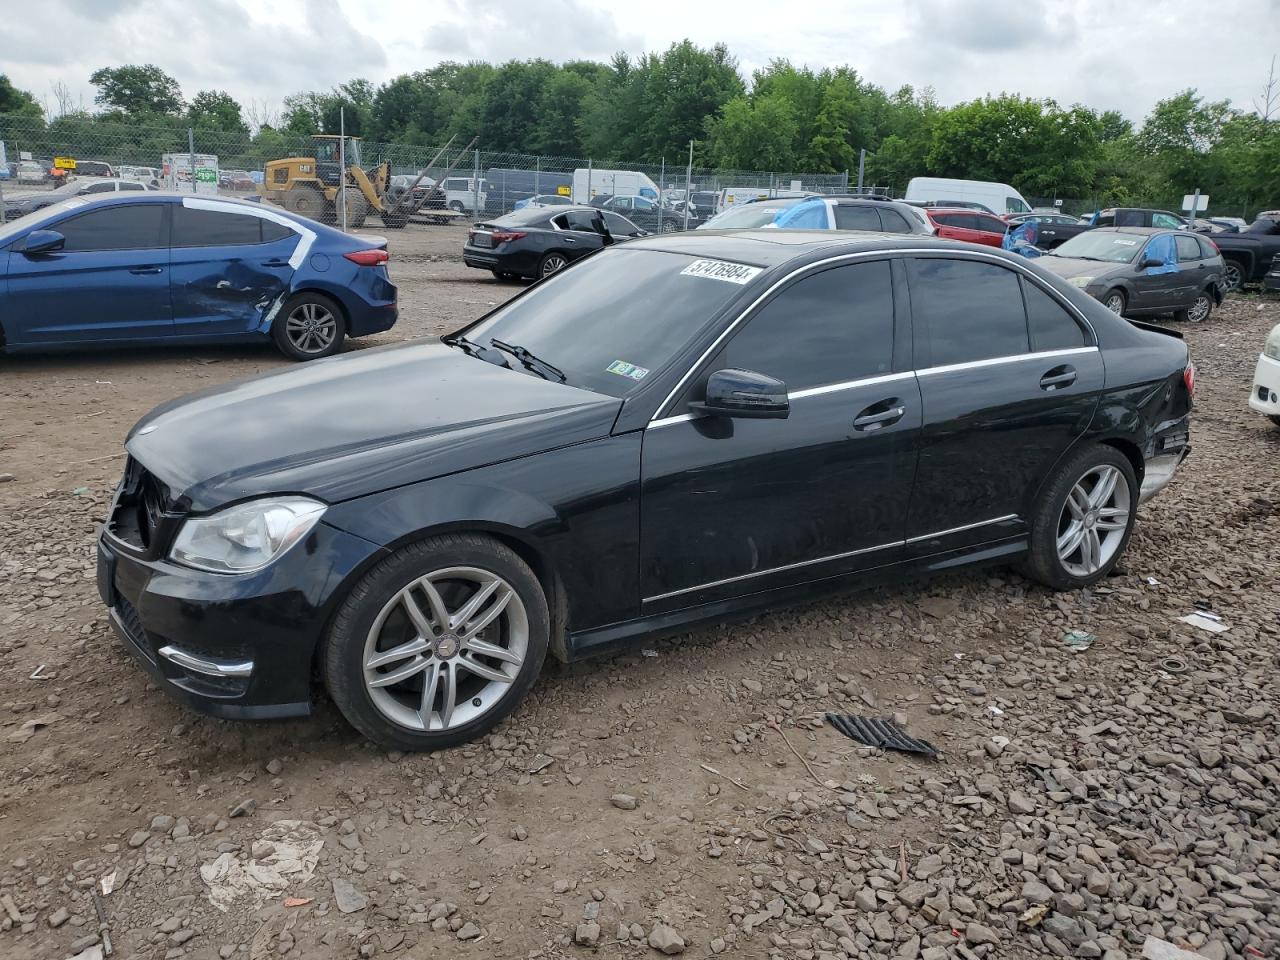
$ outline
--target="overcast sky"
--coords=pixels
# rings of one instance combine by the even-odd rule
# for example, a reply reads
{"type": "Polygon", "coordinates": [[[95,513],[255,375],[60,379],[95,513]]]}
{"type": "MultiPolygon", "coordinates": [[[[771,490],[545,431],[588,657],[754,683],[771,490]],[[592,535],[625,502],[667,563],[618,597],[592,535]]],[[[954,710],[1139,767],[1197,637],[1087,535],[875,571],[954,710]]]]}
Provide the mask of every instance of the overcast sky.
{"type": "Polygon", "coordinates": [[[153,62],[178,78],[187,97],[204,88],[224,89],[242,101],[278,106],[283,97],[298,90],[324,88],[358,75],[378,82],[446,60],[606,59],[616,52],[659,51],[685,36],[705,47],[722,40],[739,59],[744,77],[776,56],[817,67],[849,64],[870,80],[892,90],[905,83],[934,87],[943,105],[1003,91],[1120,111],[1139,122],[1157,100],[1192,85],[1211,99],[1227,99],[1247,110],[1262,87],[1272,55],[1280,53],[1280,0],[1161,0],[1144,4],[1097,0],[829,0],[757,5],[721,0],[641,0],[625,3],[596,0],[375,0],[187,0],[41,0],[19,4],[0,20],[0,69],[19,86],[52,103],[51,84],[62,80],[90,108],[94,91],[87,78],[98,66],[153,62]]]}

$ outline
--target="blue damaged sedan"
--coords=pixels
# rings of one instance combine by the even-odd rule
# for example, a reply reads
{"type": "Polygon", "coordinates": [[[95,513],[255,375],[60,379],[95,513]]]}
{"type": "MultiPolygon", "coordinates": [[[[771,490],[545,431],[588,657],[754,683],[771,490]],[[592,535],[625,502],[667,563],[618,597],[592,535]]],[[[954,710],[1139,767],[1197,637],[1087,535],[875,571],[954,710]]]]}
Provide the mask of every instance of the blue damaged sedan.
{"type": "Polygon", "coordinates": [[[311,360],[337,353],[346,337],[360,337],[391,329],[397,317],[397,290],[388,277],[386,241],[382,238],[352,235],[260,203],[191,195],[152,192],[70,199],[0,228],[0,347],[10,353],[102,347],[271,341],[291,360],[311,360]]]}

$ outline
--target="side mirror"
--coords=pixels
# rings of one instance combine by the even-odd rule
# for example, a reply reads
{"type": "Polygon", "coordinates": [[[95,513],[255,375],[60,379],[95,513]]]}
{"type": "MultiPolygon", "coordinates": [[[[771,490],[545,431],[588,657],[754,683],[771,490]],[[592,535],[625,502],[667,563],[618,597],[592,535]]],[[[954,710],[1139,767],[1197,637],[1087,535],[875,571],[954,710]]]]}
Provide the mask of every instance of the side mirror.
{"type": "Polygon", "coordinates": [[[786,419],[789,414],[789,401],[785,383],[767,375],[744,369],[728,368],[713,372],[707,380],[705,401],[689,403],[690,410],[698,414],[736,418],[769,418],[786,419]]]}
{"type": "Polygon", "coordinates": [[[53,230],[33,230],[26,238],[21,249],[23,253],[29,255],[53,252],[62,249],[65,243],[65,237],[60,233],[53,230]]]}
{"type": "Polygon", "coordinates": [[[1164,261],[1162,260],[1148,257],[1143,259],[1140,265],[1140,269],[1145,269],[1164,266],[1164,261]]]}

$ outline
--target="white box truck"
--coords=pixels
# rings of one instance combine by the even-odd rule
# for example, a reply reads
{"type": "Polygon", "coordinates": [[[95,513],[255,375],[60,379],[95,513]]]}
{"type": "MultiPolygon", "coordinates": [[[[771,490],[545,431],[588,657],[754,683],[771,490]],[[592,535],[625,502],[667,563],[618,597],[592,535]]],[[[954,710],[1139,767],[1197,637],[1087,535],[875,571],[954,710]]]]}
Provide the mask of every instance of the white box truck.
{"type": "MultiPolygon", "coordinates": [[[[192,176],[192,155],[187,153],[162,154],[162,177],[166,189],[184,192],[191,192],[192,176]]],[[[214,155],[194,154],[195,193],[205,195],[218,195],[218,157],[214,155]]]]}
{"type": "Polygon", "coordinates": [[[595,197],[620,196],[641,196],[656,200],[659,196],[659,188],[647,175],[633,171],[589,168],[579,168],[574,170],[572,198],[576,204],[589,204],[595,197]]]}

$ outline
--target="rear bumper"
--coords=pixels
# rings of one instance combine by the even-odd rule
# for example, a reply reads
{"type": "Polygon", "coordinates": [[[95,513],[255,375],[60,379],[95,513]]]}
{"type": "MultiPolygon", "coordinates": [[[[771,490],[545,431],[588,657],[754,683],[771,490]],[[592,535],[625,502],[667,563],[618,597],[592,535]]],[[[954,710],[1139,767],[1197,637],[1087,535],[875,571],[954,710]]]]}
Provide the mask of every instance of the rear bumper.
{"type": "Polygon", "coordinates": [[[1190,446],[1187,445],[1176,451],[1151,458],[1146,462],[1138,503],[1146,503],[1166,488],[1172,481],[1177,471],[1190,452],[1190,446]]]}
{"type": "Polygon", "coordinates": [[[1255,369],[1254,379],[1249,398],[1249,406],[1256,412],[1270,416],[1280,416],[1280,362],[1260,353],[1255,369]]]}

